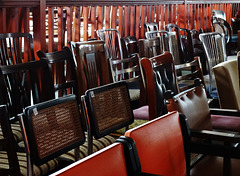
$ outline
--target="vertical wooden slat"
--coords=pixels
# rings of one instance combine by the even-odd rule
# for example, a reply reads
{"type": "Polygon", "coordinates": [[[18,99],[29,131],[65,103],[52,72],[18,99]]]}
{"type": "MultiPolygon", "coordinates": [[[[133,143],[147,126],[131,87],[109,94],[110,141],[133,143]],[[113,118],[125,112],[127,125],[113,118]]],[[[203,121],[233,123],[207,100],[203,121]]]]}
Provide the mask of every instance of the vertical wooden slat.
{"type": "Polygon", "coordinates": [[[155,17],[155,6],[153,4],[151,7],[151,17],[150,21],[152,22],[156,22],[155,17]]]}
{"type": "Polygon", "coordinates": [[[125,6],[124,9],[124,32],[123,36],[129,36],[130,22],[131,24],[130,18],[130,14],[129,13],[130,7],[129,6],[125,6]]]}
{"type": "Polygon", "coordinates": [[[0,31],[2,33],[6,33],[7,29],[7,25],[6,20],[7,22],[6,17],[7,19],[6,12],[7,14],[6,9],[7,8],[1,8],[1,12],[0,16],[1,14],[1,19],[0,23],[2,24],[2,27],[0,31]]]}
{"type": "Polygon", "coordinates": [[[161,18],[161,22],[162,30],[166,24],[164,22],[164,5],[160,5],[160,12],[161,18]]]}
{"type": "Polygon", "coordinates": [[[81,17],[80,12],[80,7],[76,7],[74,8],[75,14],[73,18],[73,41],[76,41],[74,42],[80,41],[80,15],[81,17]]]}
{"type": "Polygon", "coordinates": [[[88,40],[88,7],[87,6],[83,6],[83,40],[86,41],[88,40]]]}
{"type": "Polygon", "coordinates": [[[133,36],[135,35],[135,27],[136,29],[135,25],[135,21],[136,17],[134,16],[136,16],[135,11],[135,6],[130,6],[130,35],[133,36]]]}
{"type": "Polygon", "coordinates": [[[146,19],[147,17],[146,22],[151,22],[150,15],[150,6],[148,4],[146,7],[146,19]]]}
{"type": "Polygon", "coordinates": [[[62,50],[62,49],[64,45],[64,37],[65,27],[63,19],[63,7],[59,7],[57,8],[58,10],[58,50],[62,50]]]}
{"type": "Polygon", "coordinates": [[[141,8],[141,27],[140,34],[140,38],[144,38],[145,36],[145,31],[144,27],[145,19],[145,8],[147,7],[142,5],[141,8]]]}
{"type": "Polygon", "coordinates": [[[97,8],[98,17],[97,24],[97,29],[102,29],[103,27],[103,8],[104,7],[100,6],[98,7],[97,8]]]}
{"type": "Polygon", "coordinates": [[[72,29],[73,15],[73,7],[66,7],[66,11],[67,9],[66,13],[66,17],[67,25],[66,23],[67,27],[67,43],[70,41],[72,41],[72,29]]]}
{"type": "Polygon", "coordinates": [[[123,7],[121,6],[117,7],[119,8],[119,21],[118,19],[119,23],[119,31],[122,38],[123,35],[123,23],[124,25],[123,20],[123,7]]]}
{"type": "Polygon", "coordinates": [[[159,5],[156,5],[155,8],[156,17],[155,21],[158,25],[160,30],[161,26],[159,24],[159,19],[160,21],[159,17],[160,19],[160,14],[159,5]]]}
{"type": "Polygon", "coordinates": [[[111,7],[107,6],[105,8],[105,18],[104,16],[105,20],[105,28],[108,28],[106,29],[110,28],[110,8],[111,7]]]}
{"type": "Polygon", "coordinates": [[[117,19],[118,21],[117,16],[117,7],[116,6],[112,6],[112,13],[111,14],[112,18],[111,23],[111,28],[115,28],[116,30],[117,26],[117,19]]]}
{"type": "Polygon", "coordinates": [[[53,52],[54,50],[54,12],[52,7],[48,7],[48,52],[53,52]]]}
{"type": "Polygon", "coordinates": [[[90,21],[91,25],[91,36],[92,40],[94,38],[96,38],[96,32],[95,34],[96,26],[96,8],[95,7],[91,7],[91,17],[90,21]]]}
{"type": "Polygon", "coordinates": [[[136,17],[135,15],[136,21],[136,31],[135,35],[138,40],[140,36],[140,6],[136,6],[136,17]]]}

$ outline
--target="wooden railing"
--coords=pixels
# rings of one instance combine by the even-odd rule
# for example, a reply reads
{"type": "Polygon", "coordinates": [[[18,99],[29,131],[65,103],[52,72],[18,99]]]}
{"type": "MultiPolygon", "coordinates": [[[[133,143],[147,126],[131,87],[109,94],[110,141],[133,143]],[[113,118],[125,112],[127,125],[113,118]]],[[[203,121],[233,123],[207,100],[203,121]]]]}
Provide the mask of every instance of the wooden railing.
{"type": "Polygon", "coordinates": [[[117,28],[122,36],[134,35],[138,38],[144,38],[144,22],[154,22],[158,23],[160,29],[164,29],[166,24],[171,23],[175,23],[181,27],[189,29],[198,29],[202,28],[205,31],[211,31],[211,23],[210,19],[213,9],[225,11],[227,20],[230,24],[232,18],[239,9],[239,1],[207,0],[148,0],[138,0],[134,1],[130,0],[122,0],[118,1],[112,0],[70,0],[27,0],[23,1],[19,0],[0,0],[0,20],[1,24],[0,29],[0,33],[13,32],[29,32],[33,33],[34,41],[34,47],[35,51],[41,49],[48,52],[59,50],[64,46],[68,45],[68,41],[74,41],[87,40],[91,38],[97,38],[96,34],[96,30],[103,28],[117,28]]]}

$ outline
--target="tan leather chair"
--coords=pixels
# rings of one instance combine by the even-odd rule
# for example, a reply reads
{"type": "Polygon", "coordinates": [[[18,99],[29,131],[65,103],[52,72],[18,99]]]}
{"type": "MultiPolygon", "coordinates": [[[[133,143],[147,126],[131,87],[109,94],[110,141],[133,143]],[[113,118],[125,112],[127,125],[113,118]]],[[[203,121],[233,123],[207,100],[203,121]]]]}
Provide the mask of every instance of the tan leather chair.
{"type": "Polygon", "coordinates": [[[240,93],[239,84],[238,65],[237,60],[231,60],[219,64],[212,68],[215,76],[216,84],[219,97],[220,107],[226,109],[235,109],[240,110],[240,93]]]}

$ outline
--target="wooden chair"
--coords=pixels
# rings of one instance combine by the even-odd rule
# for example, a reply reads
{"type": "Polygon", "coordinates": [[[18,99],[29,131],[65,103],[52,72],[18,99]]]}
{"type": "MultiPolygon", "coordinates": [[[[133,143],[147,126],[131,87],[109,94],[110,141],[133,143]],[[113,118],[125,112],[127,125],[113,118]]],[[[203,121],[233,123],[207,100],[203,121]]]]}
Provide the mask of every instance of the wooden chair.
{"type": "Polygon", "coordinates": [[[201,58],[197,57],[191,62],[183,64],[175,65],[176,76],[178,89],[179,89],[179,92],[181,92],[185,90],[189,89],[196,86],[195,81],[197,80],[195,79],[200,79],[202,83],[204,86],[205,88],[205,85],[202,68],[201,66],[200,59],[201,58]]]}
{"type": "MultiPolygon", "coordinates": [[[[68,95],[60,98],[47,101],[25,108],[24,113],[19,117],[23,130],[24,134],[24,140],[26,149],[27,157],[27,175],[48,175],[52,170],[61,168],[61,162],[55,159],[59,156],[74,148],[78,147],[85,142],[85,135],[83,129],[83,125],[81,122],[76,96],[72,95],[68,95]],[[36,165],[41,168],[42,163],[43,164],[51,161],[56,163],[52,163],[51,167],[47,168],[47,172],[43,168],[41,173],[37,173],[36,165]]],[[[73,162],[66,159],[62,161],[63,166],[73,162]]]]}
{"type": "Polygon", "coordinates": [[[20,170],[17,154],[16,142],[15,142],[11,127],[10,125],[9,116],[6,105],[1,105],[0,108],[0,120],[1,130],[2,136],[0,140],[0,145],[1,149],[0,154],[0,158],[1,162],[0,167],[0,175],[4,175],[19,176],[20,174],[20,170]]]}
{"type": "Polygon", "coordinates": [[[92,88],[107,84],[113,81],[111,79],[111,74],[110,70],[109,61],[106,55],[106,51],[104,47],[104,41],[94,40],[93,41],[79,42],[71,42],[71,48],[73,53],[73,57],[76,65],[78,81],[77,86],[78,84],[78,93],[79,97],[84,94],[86,90],[92,88]]]}
{"type": "Polygon", "coordinates": [[[55,89],[55,93],[56,97],[61,97],[61,96],[73,93],[77,96],[77,80],[76,69],[72,54],[72,53],[68,47],[66,47],[59,51],[48,53],[46,53],[40,50],[36,53],[40,59],[46,59],[51,66],[52,75],[54,80],[55,86],[54,84],[55,89]]]}
{"type": "Polygon", "coordinates": [[[125,37],[121,39],[123,48],[123,52],[124,58],[127,58],[132,56],[133,54],[138,53],[139,53],[138,42],[137,38],[134,36],[129,36],[125,37]]]}
{"type": "Polygon", "coordinates": [[[239,142],[239,136],[236,132],[240,132],[240,116],[239,112],[232,110],[209,109],[206,93],[204,87],[201,85],[198,86],[183,92],[174,96],[172,100],[169,100],[170,104],[168,109],[169,111],[176,110],[186,116],[190,131],[191,131],[191,142],[190,146],[191,152],[196,153],[200,153],[206,155],[213,155],[217,156],[224,157],[224,172],[226,175],[230,175],[229,171],[231,166],[230,161],[231,158],[239,158],[239,148],[232,144],[239,142]],[[213,143],[210,141],[219,141],[213,143]],[[218,131],[221,130],[221,132],[218,131]]]}
{"type": "Polygon", "coordinates": [[[161,53],[168,51],[169,51],[169,40],[168,42],[169,38],[168,33],[169,32],[162,30],[155,31],[157,30],[153,31],[148,31],[145,33],[145,37],[148,39],[159,37],[160,39],[160,47],[161,53]]]}
{"type": "Polygon", "coordinates": [[[0,35],[0,65],[14,65],[14,64],[27,62],[35,60],[32,35],[28,33],[3,33],[1,34],[0,35]]]}
{"type": "MultiPolygon", "coordinates": [[[[130,99],[127,86],[127,83],[122,81],[123,82],[118,82],[94,88],[87,90],[85,94],[82,99],[84,106],[84,110],[86,117],[90,123],[91,126],[89,132],[88,137],[89,155],[93,151],[91,147],[92,145],[93,136],[98,139],[116,131],[117,130],[127,126],[132,123],[134,120],[130,104],[130,99]]],[[[108,145],[106,143],[101,145],[108,145]]]]}
{"type": "Polygon", "coordinates": [[[219,64],[213,67],[213,72],[215,77],[218,94],[219,99],[220,107],[224,109],[233,109],[240,110],[240,93],[239,84],[238,65],[238,61],[236,60],[229,60],[231,61],[226,61],[219,64]]]}
{"type": "Polygon", "coordinates": [[[115,82],[121,81],[124,80],[128,83],[128,89],[129,91],[132,108],[135,109],[145,104],[145,94],[144,81],[140,65],[140,60],[138,54],[135,54],[128,58],[124,58],[123,60],[110,59],[110,63],[113,80],[115,82]]]}
{"type": "Polygon", "coordinates": [[[148,58],[156,56],[161,54],[162,52],[160,42],[160,38],[156,37],[158,38],[144,39],[140,39],[138,40],[139,48],[139,54],[140,58],[146,57],[148,58]]]}
{"type": "Polygon", "coordinates": [[[167,113],[166,99],[165,95],[167,92],[171,94],[177,94],[178,92],[176,78],[175,73],[175,69],[173,59],[171,54],[166,52],[164,54],[150,58],[144,58],[141,60],[141,64],[143,69],[144,77],[146,85],[146,93],[147,101],[146,105],[139,108],[133,111],[134,113],[134,118],[136,119],[140,119],[151,120],[162,115],[167,113]]]}
{"type": "Polygon", "coordinates": [[[123,52],[121,42],[121,36],[118,30],[116,29],[111,28],[109,29],[101,29],[97,30],[97,34],[100,40],[101,40],[105,42],[106,54],[107,52],[107,58],[117,59],[122,60],[123,58],[123,52]]]}

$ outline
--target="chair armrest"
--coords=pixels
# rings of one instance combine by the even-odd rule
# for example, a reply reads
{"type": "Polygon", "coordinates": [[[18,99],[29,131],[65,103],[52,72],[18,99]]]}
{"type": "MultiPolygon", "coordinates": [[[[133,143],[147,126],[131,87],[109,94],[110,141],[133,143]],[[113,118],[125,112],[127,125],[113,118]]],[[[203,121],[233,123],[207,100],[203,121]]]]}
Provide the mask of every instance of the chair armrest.
{"type": "Polygon", "coordinates": [[[209,139],[217,141],[227,142],[232,143],[236,143],[240,142],[240,134],[238,133],[231,132],[231,133],[215,131],[205,130],[191,130],[191,137],[195,137],[205,139],[209,139]]]}
{"type": "Polygon", "coordinates": [[[240,111],[239,110],[229,109],[224,109],[210,108],[210,114],[215,115],[223,115],[230,116],[234,116],[238,117],[239,116],[240,118],[240,111]]]}

